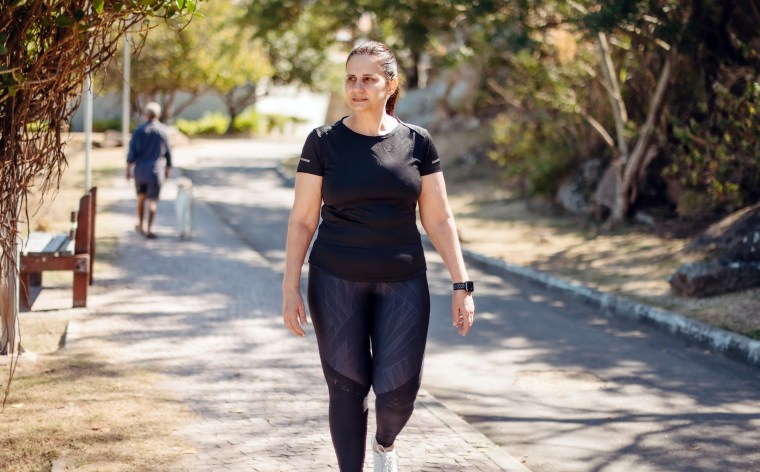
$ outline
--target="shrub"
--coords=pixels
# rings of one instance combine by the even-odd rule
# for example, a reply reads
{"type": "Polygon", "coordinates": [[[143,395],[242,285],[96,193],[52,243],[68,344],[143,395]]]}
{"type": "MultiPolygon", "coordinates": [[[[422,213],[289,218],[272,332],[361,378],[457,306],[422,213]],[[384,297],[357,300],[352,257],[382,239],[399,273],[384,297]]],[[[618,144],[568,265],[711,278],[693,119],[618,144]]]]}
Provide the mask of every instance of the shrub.
{"type": "Polygon", "coordinates": [[[253,110],[249,109],[236,117],[233,126],[235,133],[239,133],[255,135],[260,134],[261,130],[261,116],[253,110]]]}
{"type": "Polygon", "coordinates": [[[92,128],[94,132],[103,132],[109,130],[121,130],[122,122],[120,118],[111,118],[107,119],[103,119],[93,120],[92,128]]]}
{"type": "Polygon", "coordinates": [[[489,151],[489,157],[506,170],[507,177],[516,182],[523,190],[526,196],[537,195],[554,196],[562,177],[576,164],[578,159],[575,147],[569,144],[563,134],[552,125],[557,122],[549,118],[527,118],[514,114],[499,114],[492,124],[493,132],[493,149],[489,151]]]}
{"type": "MultiPolygon", "coordinates": [[[[249,134],[249,135],[268,134],[276,130],[282,132],[288,124],[305,122],[301,118],[287,115],[275,114],[260,115],[250,108],[236,117],[233,126],[234,133],[249,134]]],[[[195,120],[177,119],[175,125],[179,131],[188,136],[204,136],[224,135],[229,125],[229,117],[221,112],[206,113],[202,118],[195,120]]]]}
{"type": "Polygon", "coordinates": [[[175,126],[179,131],[188,136],[209,135],[223,135],[229,124],[229,117],[222,113],[218,112],[204,114],[206,115],[197,120],[190,120],[180,119],[176,120],[175,126]]]}
{"type": "Polygon", "coordinates": [[[670,166],[665,170],[666,174],[675,178],[688,189],[706,192],[710,199],[713,207],[719,207],[729,212],[760,199],[760,120],[760,83],[750,81],[742,94],[738,97],[718,83],[714,87],[713,105],[700,105],[703,116],[698,119],[692,118],[685,124],[673,124],[675,143],[670,166]]]}

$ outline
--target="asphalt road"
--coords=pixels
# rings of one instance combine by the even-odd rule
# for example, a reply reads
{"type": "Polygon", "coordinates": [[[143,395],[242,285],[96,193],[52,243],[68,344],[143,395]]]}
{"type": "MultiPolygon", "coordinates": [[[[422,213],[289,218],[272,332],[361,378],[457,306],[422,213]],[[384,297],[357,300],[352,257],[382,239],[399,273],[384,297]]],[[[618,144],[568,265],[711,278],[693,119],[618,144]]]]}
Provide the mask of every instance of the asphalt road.
{"type": "MultiPolygon", "coordinates": [[[[446,270],[434,251],[427,252],[433,309],[423,383],[426,389],[446,405],[536,472],[607,471],[760,471],[760,371],[694,346],[644,325],[609,316],[592,307],[516,278],[504,278],[486,270],[470,268],[471,279],[478,281],[476,296],[477,320],[470,337],[458,337],[450,324],[450,286],[446,270]]],[[[228,141],[199,145],[179,151],[178,163],[194,181],[196,198],[209,204],[240,237],[277,267],[282,268],[287,220],[293,194],[274,169],[279,161],[300,151],[299,144],[228,141]]],[[[279,287],[274,287],[272,296],[280,297],[279,287]]]]}

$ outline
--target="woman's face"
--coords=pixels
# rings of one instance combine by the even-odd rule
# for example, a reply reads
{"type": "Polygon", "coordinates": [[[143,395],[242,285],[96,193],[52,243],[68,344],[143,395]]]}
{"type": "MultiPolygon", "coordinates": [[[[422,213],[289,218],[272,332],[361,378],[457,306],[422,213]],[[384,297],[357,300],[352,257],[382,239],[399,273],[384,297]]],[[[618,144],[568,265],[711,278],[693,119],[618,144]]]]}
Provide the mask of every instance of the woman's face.
{"type": "Polygon", "coordinates": [[[373,56],[365,54],[356,54],[349,59],[346,66],[346,77],[344,85],[345,98],[349,106],[355,111],[364,111],[380,109],[385,110],[385,103],[397,86],[397,80],[387,81],[377,59],[373,56]]]}

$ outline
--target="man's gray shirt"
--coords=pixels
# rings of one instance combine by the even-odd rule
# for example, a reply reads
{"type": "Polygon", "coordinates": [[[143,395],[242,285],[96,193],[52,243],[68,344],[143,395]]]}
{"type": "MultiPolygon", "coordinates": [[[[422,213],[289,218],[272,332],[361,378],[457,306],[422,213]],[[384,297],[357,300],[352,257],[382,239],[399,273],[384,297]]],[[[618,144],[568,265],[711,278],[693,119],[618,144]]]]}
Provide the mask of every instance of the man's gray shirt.
{"type": "Polygon", "coordinates": [[[134,173],[135,181],[141,183],[163,183],[165,176],[165,167],[171,167],[171,153],[168,138],[168,134],[165,126],[156,120],[152,120],[141,125],[133,133],[130,144],[127,162],[135,164],[134,173]]]}

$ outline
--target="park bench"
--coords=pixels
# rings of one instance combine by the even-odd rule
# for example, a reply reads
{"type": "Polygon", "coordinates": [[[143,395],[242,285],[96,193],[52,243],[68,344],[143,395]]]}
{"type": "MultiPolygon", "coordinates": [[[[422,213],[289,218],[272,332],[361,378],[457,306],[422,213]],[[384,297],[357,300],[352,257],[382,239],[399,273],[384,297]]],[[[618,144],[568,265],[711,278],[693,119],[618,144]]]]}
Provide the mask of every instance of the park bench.
{"type": "Polygon", "coordinates": [[[95,225],[97,188],[93,188],[80,198],[78,210],[71,213],[72,226],[68,234],[41,232],[31,232],[22,249],[20,264],[20,288],[19,307],[28,311],[31,307],[30,287],[42,285],[42,272],[47,271],[73,271],[73,307],[86,307],[88,287],[93,281],[93,267],[95,256],[95,225]]]}

